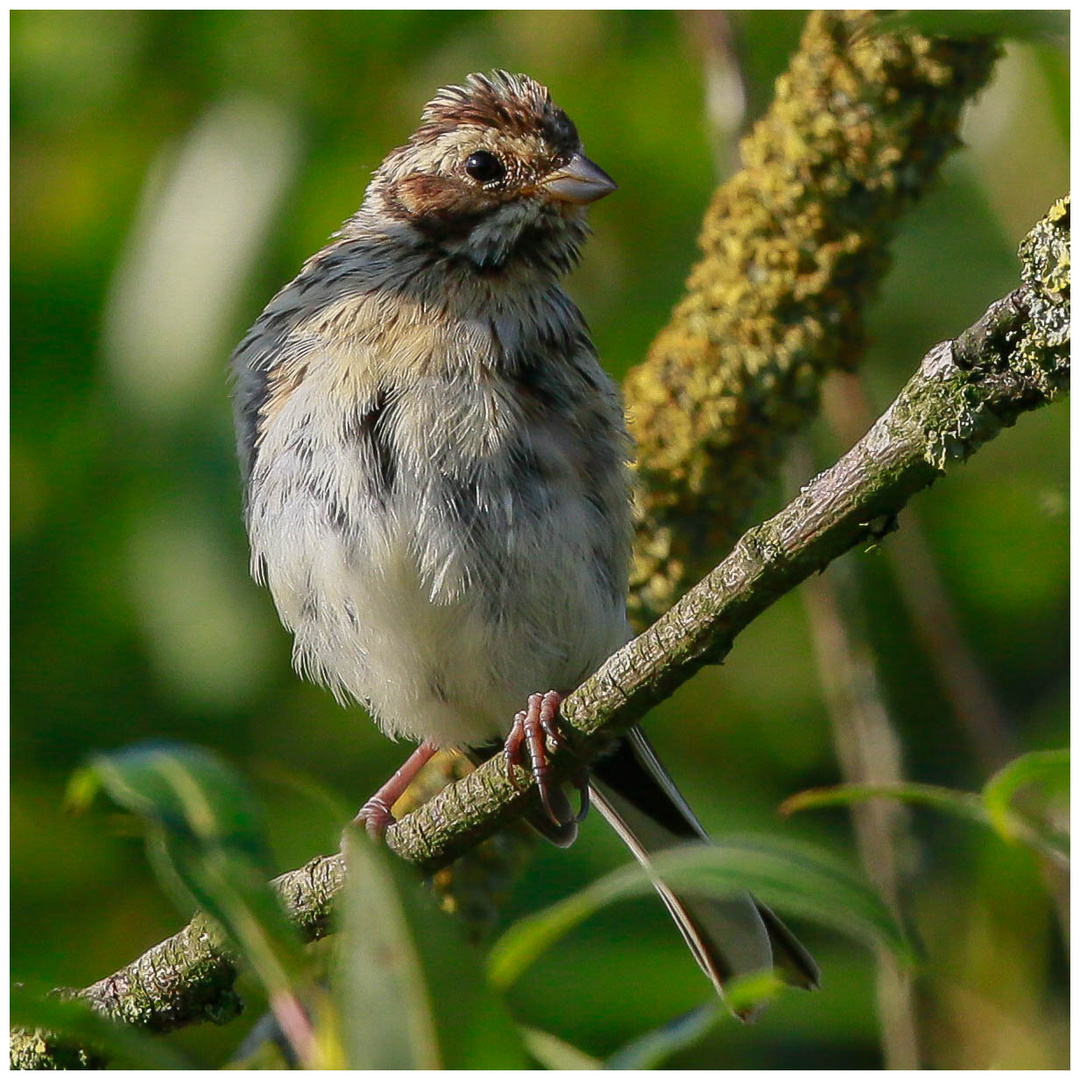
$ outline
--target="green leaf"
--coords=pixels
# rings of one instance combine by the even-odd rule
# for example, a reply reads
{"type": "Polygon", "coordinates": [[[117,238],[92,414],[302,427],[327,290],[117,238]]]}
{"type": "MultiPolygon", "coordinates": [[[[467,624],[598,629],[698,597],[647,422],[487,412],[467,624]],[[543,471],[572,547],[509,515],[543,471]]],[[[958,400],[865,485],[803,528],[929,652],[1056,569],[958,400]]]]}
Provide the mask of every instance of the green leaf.
{"type": "Polygon", "coordinates": [[[1068,789],[1070,777],[1070,752],[1068,748],[1059,750],[1040,751],[1024,754],[998,771],[985,785],[982,792],[982,799],[991,825],[1007,842],[1025,839],[1023,824],[1012,808],[1012,799],[1019,789],[1035,783],[1047,788],[1068,789]]]}
{"type": "MultiPolygon", "coordinates": [[[[303,1060],[314,1051],[309,1021],[295,993],[294,984],[306,980],[307,962],[297,935],[268,882],[272,872],[261,809],[243,781],[223,760],[204,748],[179,744],[151,743],[93,757],[89,767],[111,798],[144,820],[151,860],[164,884],[182,903],[189,896],[219,922],[266,988],[275,1017],[303,1060]]],[[[84,775],[78,778],[76,793],[84,798],[90,787],[84,775]]]]}
{"type": "MultiPolygon", "coordinates": [[[[771,906],[802,915],[867,940],[885,942],[900,958],[911,959],[911,950],[901,930],[877,894],[850,870],[813,848],[768,838],[727,839],[723,844],[692,845],[660,853],[653,861],[653,869],[670,887],[720,897],[747,888],[771,906]]],[[[652,883],[642,868],[632,863],[596,881],[586,889],[538,913],[518,921],[495,944],[488,957],[488,976],[496,987],[508,987],[547,948],[590,915],[611,902],[652,892],[652,883]]]]}
{"type": "Polygon", "coordinates": [[[734,1015],[749,1014],[770,1001],[783,991],[785,984],[782,979],[773,972],[757,972],[730,979],[725,988],[727,1009],[717,1014],[727,1019],[734,1015]]]}
{"type": "Polygon", "coordinates": [[[790,797],[780,805],[780,812],[785,815],[803,810],[832,806],[848,806],[874,798],[890,798],[906,803],[924,805],[981,824],[987,824],[986,809],[978,795],[938,786],[918,783],[866,783],[845,784],[807,790],[790,797]]]}
{"type": "Polygon", "coordinates": [[[67,810],[74,813],[81,813],[90,806],[101,787],[101,782],[93,768],[87,766],[76,770],[69,780],[64,798],[64,805],[67,810]]]}
{"type": "Polygon", "coordinates": [[[533,1059],[547,1070],[560,1071],[568,1071],[600,1070],[605,1067],[604,1063],[561,1039],[545,1031],[521,1025],[519,1029],[527,1051],[533,1059]]]}
{"type": "Polygon", "coordinates": [[[990,779],[982,795],[919,783],[857,783],[804,791],[784,801],[779,810],[786,814],[819,807],[848,805],[874,798],[890,798],[910,804],[926,806],[993,829],[1006,839],[1020,841],[1061,865],[1068,867],[1067,842],[1062,838],[1041,832],[1012,808],[1009,801],[1018,787],[1038,781],[1059,783],[1068,779],[1068,750],[1039,752],[1021,757],[990,779]]]}
{"type": "Polygon", "coordinates": [[[64,1039],[103,1055],[111,1066],[133,1069],[153,1069],[188,1070],[194,1068],[193,1064],[157,1038],[126,1025],[114,1022],[94,1011],[83,1000],[64,1000],[56,996],[37,994],[16,986],[10,996],[9,1021],[10,1025],[60,1034],[64,1039]]]}
{"type": "Polygon", "coordinates": [[[479,959],[462,938],[454,921],[437,909],[412,868],[370,842],[361,831],[352,830],[347,840],[348,872],[341,900],[337,989],[346,1057],[351,1069],[518,1069],[528,1067],[522,1040],[506,1007],[487,985],[479,959]]]}
{"type": "Polygon", "coordinates": [[[92,757],[88,769],[77,773],[69,787],[69,798],[90,788],[85,773],[91,771],[113,800],[148,821],[161,825],[174,837],[204,848],[217,848],[256,867],[263,876],[270,876],[271,866],[261,808],[234,770],[216,755],[206,749],[183,744],[151,742],[92,757]]]}

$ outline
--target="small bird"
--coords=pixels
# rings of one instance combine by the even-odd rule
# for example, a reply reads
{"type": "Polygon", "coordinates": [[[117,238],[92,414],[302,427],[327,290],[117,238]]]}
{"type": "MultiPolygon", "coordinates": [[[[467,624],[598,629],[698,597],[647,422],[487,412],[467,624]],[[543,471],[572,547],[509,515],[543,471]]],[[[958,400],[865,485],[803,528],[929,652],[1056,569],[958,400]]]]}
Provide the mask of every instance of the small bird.
{"type": "MultiPolygon", "coordinates": [[[[419,128],[376,169],[359,210],[269,303],[232,355],[235,413],[253,576],[269,587],[283,623],[294,636],[294,666],[329,688],[341,703],[363,704],[386,734],[418,740],[420,748],[357,815],[378,836],[393,820],[389,807],[437,748],[457,747],[479,760],[503,743],[509,762],[530,761],[546,812],[532,820],[555,843],[572,843],[589,795],[639,860],[678,843],[708,841],[703,830],[637,727],[592,767],[578,815],[548,773],[547,751],[559,741],[559,702],[631,636],[625,608],[631,538],[630,444],[618,389],[602,368],[582,315],[560,286],[588,235],[584,207],[615,190],[615,182],[586,156],[575,125],[540,83],[498,70],[439,90],[423,110],[419,128]]],[[[656,885],[703,971],[719,992],[731,976],[772,968],[792,984],[813,988],[819,977],[813,960],[773,913],[745,892],[718,900],[677,894],[656,885]]]]}

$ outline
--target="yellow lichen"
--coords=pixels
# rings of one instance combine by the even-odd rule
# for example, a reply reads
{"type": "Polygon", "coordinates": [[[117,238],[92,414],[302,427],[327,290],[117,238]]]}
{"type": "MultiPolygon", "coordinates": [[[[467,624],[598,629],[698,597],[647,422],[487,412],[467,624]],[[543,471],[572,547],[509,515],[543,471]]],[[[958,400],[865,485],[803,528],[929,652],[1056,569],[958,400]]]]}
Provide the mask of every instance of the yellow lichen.
{"type": "Polygon", "coordinates": [[[644,363],[629,373],[624,390],[639,457],[638,536],[632,575],[631,611],[640,624],[667,608],[725,552],[749,514],[765,482],[776,473],[787,438],[814,413],[821,376],[833,367],[853,368],[863,351],[862,311],[888,264],[885,249],[895,220],[931,182],[944,155],[957,144],[956,128],[963,103],[987,80],[997,49],[991,42],[923,38],[911,32],[870,33],[874,16],[865,12],[820,12],[812,14],[788,72],[777,80],[774,104],[742,144],[743,169],[717,190],[705,216],[699,240],[703,257],[689,273],[685,295],[656,339],[644,363]]]}

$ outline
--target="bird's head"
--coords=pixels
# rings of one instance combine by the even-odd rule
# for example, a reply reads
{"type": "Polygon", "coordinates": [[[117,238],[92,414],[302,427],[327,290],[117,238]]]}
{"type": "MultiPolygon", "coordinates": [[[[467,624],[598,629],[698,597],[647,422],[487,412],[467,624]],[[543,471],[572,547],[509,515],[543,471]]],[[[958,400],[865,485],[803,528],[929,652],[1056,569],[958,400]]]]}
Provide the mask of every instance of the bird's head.
{"type": "Polygon", "coordinates": [[[463,85],[443,87],[424,108],[420,125],[408,142],[390,153],[375,174],[359,217],[393,224],[390,232],[411,244],[432,245],[450,256],[465,258],[480,269],[496,269],[518,259],[562,274],[573,266],[587,231],[583,207],[616,189],[609,176],[585,156],[575,125],[551,99],[548,90],[527,76],[498,71],[488,75],[470,74],[463,85]]]}

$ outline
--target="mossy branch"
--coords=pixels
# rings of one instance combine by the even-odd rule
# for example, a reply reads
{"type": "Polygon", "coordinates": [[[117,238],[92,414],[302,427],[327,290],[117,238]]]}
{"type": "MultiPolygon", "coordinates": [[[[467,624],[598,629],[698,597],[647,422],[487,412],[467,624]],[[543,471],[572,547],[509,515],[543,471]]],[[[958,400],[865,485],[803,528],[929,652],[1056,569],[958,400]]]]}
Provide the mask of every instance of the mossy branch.
{"type": "MultiPolygon", "coordinates": [[[[1056,399],[1068,386],[1070,306],[1069,199],[1059,201],[1023,242],[1022,286],[991,306],[980,320],[954,340],[933,347],[889,409],[841,460],[810,482],[780,514],[746,532],[726,559],[651,627],[615,655],[563,704],[563,713],[575,753],[587,758],[667,696],[704,664],[723,660],[738,633],[788,590],[853,547],[878,540],[893,528],[906,501],[1029,411],[1056,399]]],[[[205,917],[200,917],[117,973],[81,991],[69,992],[104,1014],[155,1032],[209,1019],[220,1022],[236,1014],[236,961],[205,917]]],[[[520,789],[510,782],[501,761],[492,761],[455,783],[390,828],[386,839],[391,850],[429,872],[449,862],[522,813],[536,796],[522,770],[520,789]]],[[[344,874],[343,857],[321,857],[273,882],[292,919],[308,941],[326,934],[344,874]]],[[[54,1067],[61,1045],[37,1032],[13,1032],[12,1061],[24,1067],[54,1067]]],[[[565,770],[572,762],[561,753],[555,766],[565,770]]]]}
{"type": "Polygon", "coordinates": [[[638,453],[640,492],[629,611],[639,628],[655,620],[724,554],[747,523],[766,483],[777,476],[788,440],[815,413],[821,380],[831,369],[852,369],[864,348],[863,313],[888,267],[887,245],[899,217],[930,187],[946,154],[960,144],[957,132],[963,107],[988,79],[1000,47],[992,39],[954,40],[903,32],[881,33],[870,12],[815,12],[809,17],[798,51],[777,85],[772,106],[741,145],[743,168],[716,191],[698,238],[704,256],[689,274],[685,294],[641,365],[630,372],[625,385],[626,404],[638,453]]]}

